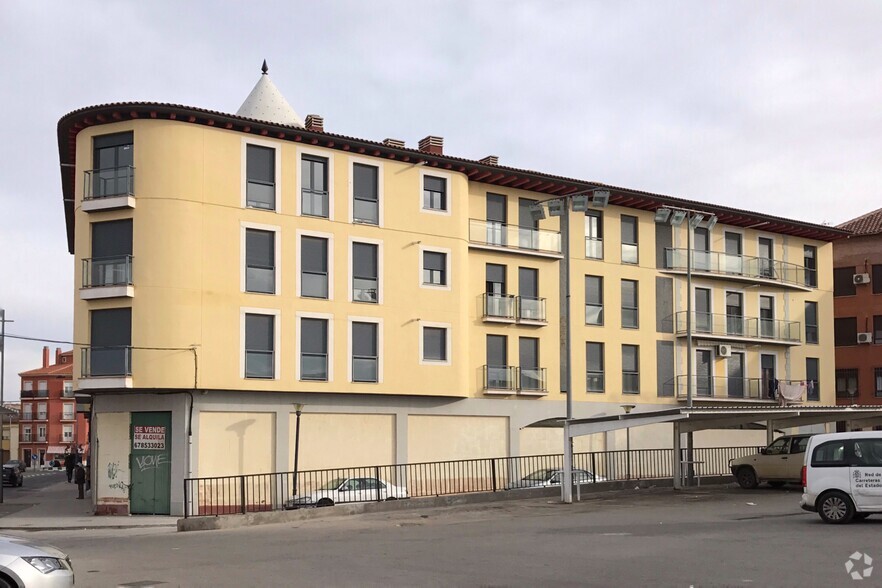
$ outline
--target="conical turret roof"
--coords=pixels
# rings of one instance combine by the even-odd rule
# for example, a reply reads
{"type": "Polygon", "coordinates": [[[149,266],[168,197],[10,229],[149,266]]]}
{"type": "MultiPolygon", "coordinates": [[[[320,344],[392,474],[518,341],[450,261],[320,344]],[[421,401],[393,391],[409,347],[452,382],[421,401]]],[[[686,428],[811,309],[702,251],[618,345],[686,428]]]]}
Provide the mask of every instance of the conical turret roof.
{"type": "Polygon", "coordinates": [[[303,121],[287,101],[268,76],[266,62],[264,61],[260,78],[251,92],[235,114],[240,116],[289,126],[304,127],[303,121]]]}

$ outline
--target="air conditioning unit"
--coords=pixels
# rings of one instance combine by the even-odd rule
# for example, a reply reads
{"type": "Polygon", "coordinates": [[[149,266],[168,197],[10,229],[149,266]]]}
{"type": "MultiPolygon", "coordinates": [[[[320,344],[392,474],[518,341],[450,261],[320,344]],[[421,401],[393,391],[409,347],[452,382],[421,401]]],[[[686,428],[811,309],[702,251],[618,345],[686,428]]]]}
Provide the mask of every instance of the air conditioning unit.
{"type": "Polygon", "coordinates": [[[870,332],[857,333],[857,340],[858,344],[871,344],[873,339],[873,334],[870,332]]]}
{"type": "Polygon", "coordinates": [[[870,283],[871,279],[869,273],[861,273],[853,275],[853,283],[857,285],[870,283]]]}
{"type": "Polygon", "coordinates": [[[717,349],[717,353],[718,357],[731,357],[732,353],[732,349],[730,345],[719,345],[717,349]]]}

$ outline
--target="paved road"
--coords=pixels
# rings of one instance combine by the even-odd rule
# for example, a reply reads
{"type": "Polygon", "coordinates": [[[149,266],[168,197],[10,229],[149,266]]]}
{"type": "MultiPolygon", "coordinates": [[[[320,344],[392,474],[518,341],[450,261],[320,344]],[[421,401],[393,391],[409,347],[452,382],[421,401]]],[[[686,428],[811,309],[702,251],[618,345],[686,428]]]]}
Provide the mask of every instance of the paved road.
{"type": "MultiPolygon", "coordinates": [[[[87,535],[46,531],[32,534],[66,549],[74,560],[78,586],[114,586],[154,580],[160,586],[602,586],[842,586],[854,584],[843,567],[850,554],[863,550],[882,563],[882,517],[847,526],[830,526],[798,508],[799,489],[746,491],[730,487],[686,494],[664,489],[601,493],[579,504],[565,506],[543,499],[299,521],[295,523],[222,531],[180,533],[140,529],[92,531],[87,535]]],[[[882,586],[882,565],[877,574],[859,585],[882,586]]]]}
{"type": "MultiPolygon", "coordinates": [[[[0,505],[0,516],[21,510],[40,500],[36,493],[40,490],[66,479],[66,473],[62,471],[26,471],[22,487],[3,486],[4,503],[0,505]],[[32,503],[28,504],[30,497],[34,497],[32,503]],[[7,504],[11,500],[19,504],[7,504]]],[[[0,527],[2,527],[2,521],[0,521],[0,527]]]]}

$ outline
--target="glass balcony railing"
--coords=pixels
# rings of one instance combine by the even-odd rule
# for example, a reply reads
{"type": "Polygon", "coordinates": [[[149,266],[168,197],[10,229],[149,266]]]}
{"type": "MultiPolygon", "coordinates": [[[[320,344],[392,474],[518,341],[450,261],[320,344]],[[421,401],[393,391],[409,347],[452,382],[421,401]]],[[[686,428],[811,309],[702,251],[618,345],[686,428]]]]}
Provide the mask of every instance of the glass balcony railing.
{"type": "Polygon", "coordinates": [[[546,322],[545,299],[523,296],[518,296],[518,320],[538,322],[546,322]]]}
{"type": "Polygon", "coordinates": [[[469,219],[469,241],[476,244],[508,248],[515,250],[521,250],[555,254],[561,254],[561,239],[560,232],[542,229],[537,229],[478,219],[469,219]]]}
{"type": "Polygon", "coordinates": [[[512,393],[519,392],[528,394],[547,393],[546,380],[546,368],[521,368],[514,366],[497,366],[483,365],[483,386],[485,391],[507,391],[512,393]]]}
{"type": "MultiPolygon", "coordinates": [[[[794,321],[790,321],[733,315],[693,312],[691,328],[693,335],[723,338],[764,340],[769,341],[781,341],[796,344],[801,343],[801,323],[794,321]]],[[[687,311],[676,312],[676,334],[681,335],[687,334],[687,311]]]]}
{"type": "Polygon", "coordinates": [[[592,259],[603,259],[604,254],[603,247],[603,241],[604,240],[590,237],[585,237],[585,257],[592,259]]]}
{"type": "Polygon", "coordinates": [[[86,170],[85,175],[85,186],[84,199],[88,200],[102,198],[106,198],[118,196],[134,196],[134,175],[135,169],[132,165],[112,168],[86,170]]]}
{"type": "MultiPolygon", "coordinates": [[[[692,271],[704,274],[717,275],[725,277],[734,276],[764,282],[774,282],[806,288],[812,283],[812,271],[798,265],[767,258],[694,250],[692,254],[692,271]]],[[[687,271],[688,249],[666,248],[666,270],[687,271]]]]}
{"type": "Polygon", "coordinates": [[[132,348],[128,346],[116,346],[112,347],[90,347],[81,349],[81,373],[83,378],[102,377],[126,377],[132,375],[132,348]]]}
{"type": "Polygon", "coordinates": [[[546,381],[546,369],[538,367],[518,367],[519,380],[518,389],[520,393],[543,393],[547,392],[546,381]]]}
{"type": "Polygon", "coordinates": [[[132,285],[132,269],[133,257],[129,255],[114,257],[83,259],[83,268],[82,283],[84,288],[111,286],[119,286],[132,285]]]}
{"type": "MultiPolygon", "coordinates": [[[[773,400],[763,385],[761,378],[730,377],[722,376],[698,376],[692,376],[693,387],[692,392],[694,399],[733,399],[756,400],[773,400]]],[[[688,393],[687,388],[688,376],[682,375],[676,377],[676,390],[678,399],[685,400],[688,393]]]]}
{"type": "Polygon", "coordinates": [[[497,319],[514,321],[516,316],[517,298],[512,295],[485,293],[483,296],[483,309],[485,319],[497,319]]]}

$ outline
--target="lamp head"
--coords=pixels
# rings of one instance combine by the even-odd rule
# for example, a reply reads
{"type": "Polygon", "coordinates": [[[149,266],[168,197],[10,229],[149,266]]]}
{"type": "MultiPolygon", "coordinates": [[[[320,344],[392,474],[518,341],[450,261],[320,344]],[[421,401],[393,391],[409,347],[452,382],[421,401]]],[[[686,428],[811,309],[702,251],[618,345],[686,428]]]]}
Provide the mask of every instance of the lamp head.
{"type": "Polygon", "coordinates": [[[544,207],[540,204],[537,203],[530,206],[529,210],[533,221],[537,221],[542,220],[546,218],[544,207]]]}
{"type": "Polygon", "coordinates": [[[636,405],[630,404],[622,404],[621,407],[624,411],[628,415],[635,407],[636,409],[636,405]]]}
{"type": "Polygon", "coordinates": [[[671,210],[667,208],[658,208],[655,212],[655,222],[663,224],[667,222],[671,214],[671,210]]]}

